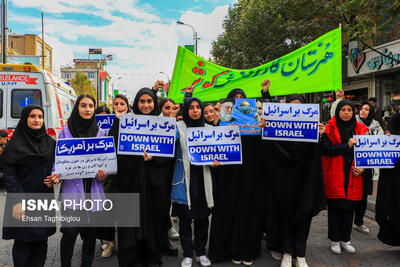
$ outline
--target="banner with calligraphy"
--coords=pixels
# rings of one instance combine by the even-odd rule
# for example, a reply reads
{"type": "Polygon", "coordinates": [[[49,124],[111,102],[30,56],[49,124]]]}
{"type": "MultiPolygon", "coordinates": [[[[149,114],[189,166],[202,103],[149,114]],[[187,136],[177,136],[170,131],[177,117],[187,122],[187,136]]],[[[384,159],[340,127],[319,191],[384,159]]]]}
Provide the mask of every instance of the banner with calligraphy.
{"type": "Polygon", "coordinates": [[[218,101],[222,98],[226,98],[231,89],[240,88],[244,90],[248,98],[256,98],[261,97],[261,82],[268,78],[271,80],[270,93],[272,96],[287,95],[294,93],[305,93],[338,90],[342,88],[342,58],[341,27],[329,32],[310,43],[280,58],[273,61],[252,69],[239,70],[226,68],[205,60],[179,45],[177,53],[173,75],[168,94],[168,97],[178,103],[182,103],[186,88],[192,84],[194,88],[193,96],[197,97],[205,102],[210,101],[218,101]]]}
{"type": "Polygon", "coordinates": [[[82,138],[60,139],[57,140],[55,162],[55,172],[59,174],[61,179],[91,178],[95,178],[98,170],[104,170],[108,175],[117,173],[117,160],[115,150],[114,140],[113,137],[97,137],[93,138],[82,138]]]}
{"type": "Polygon", "coordinates": [[[396,164],[400,157],[400,136],[396,135],[387,136],[385,135],[357,135],[353,137],[357,139],[357,143],[354,147],[355,166],[361,168],[394,168],[396,164]]]}
{"type": "Polygon", "coordinates": [[[263,130],[262,135],[262,140],[300,141],[298,142],[318,142],[319,139],[318,126],[320,116],[318,104],[300,104],[278,103],[263,103],[263,116],[266,121],[266,126],[263,130]]]}
{"type": "Polygon", "coordinates": [[[241,136],[242,135],[261,135],[261,130],[258,126],[259,120],[262,114],[262,100],[250,99],[221,99],[220,119],[219,126],[239,126],[241,136]]]}
{"type": "Polygon", "coordinates": [[[100,128],[107,130],[111,129],[113,123],[115,118],[115,114],[106,114],[102,115],[98,115],[94,116],[96,117],[97,124],[99,127],[100,128]]]}
{"type": "Polygon", "coordinates": [[[120,117],[118,154],[129,155],[144,155],[144,150],[150,155],[164,157],[174,157],[176,133],[176,119],[167,117],[127,114],[122,114],[120,117]]]}
{"type": "Polygon", "coordinates": [[[240,131],[238,126],[220,126],[218,127],[196,127],[187,129],[187,139],[188,147],[191,163],[194,165],[210,165],[215,160],[219,161],[222,165],[242,164],[241,144],[240,131]]]}

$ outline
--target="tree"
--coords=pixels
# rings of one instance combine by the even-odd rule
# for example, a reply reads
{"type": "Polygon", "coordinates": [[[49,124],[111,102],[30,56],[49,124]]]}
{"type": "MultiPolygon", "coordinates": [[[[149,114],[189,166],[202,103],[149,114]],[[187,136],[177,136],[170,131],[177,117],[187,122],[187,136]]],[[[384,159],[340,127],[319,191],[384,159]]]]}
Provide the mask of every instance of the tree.
{"type": "Polygon", "coordinates": [[[92,85],[91,81],[89,80],[87,75],[82,73],[78,71],[75,76],[71,79],[70,84],[71,86],[75,91],[78,96],[82,94],[86,94],[91,95],[96,99],[97,98],[97,94],[95,89],[92,85]]]}
{"type": "Polygon", "coordinates": [[[216,63],[225,67],[245,69],[255,67],[280,57],[308,43],[327,32],[336,28],[341,24],[343,31],[343,41],[355,40],[367,42],[374,39],[377,30],[382,29],[394,20],[399,18],[400,10],[400,0],[268,0],[240,0],[229,9],[223,25],[225,31],[213,42],[211,53],[216,63]]]}

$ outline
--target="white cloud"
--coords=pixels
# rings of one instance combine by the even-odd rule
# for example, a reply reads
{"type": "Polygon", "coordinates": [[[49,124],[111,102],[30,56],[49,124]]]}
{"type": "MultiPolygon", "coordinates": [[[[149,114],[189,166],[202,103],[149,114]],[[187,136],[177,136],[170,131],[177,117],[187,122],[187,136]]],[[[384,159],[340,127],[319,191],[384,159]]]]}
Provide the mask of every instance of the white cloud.
{"type": "MultiPolygon", "coordinates": [[[[162,71],[168,73],[171,79],[178,45],[193,44],[192,30],[188,26],[177,25],[175,20],[170,21],[169,24],[161,22],[156,16],[157,11],[149,5],[139,6],[136,0],[87,0],[83,3],[79,0],[14,0],[13,5],[21,7],[29,7],[42,8],[47,12],[54,14],[67,12],[83,14],[83,13],[101,16],[110,22],[106,25],[98,26],[84,25],[80,21],[72,19],[57,19],[57,16],[45,16],[45,39],[53,48],[53,71],[59,74],[59,66],[71,63],[74,55],[86,55],[89,47],[93,47],[93,41],[86,43],[80,40],[96,40],[95,46],[103,49],[104,53],[113,54],[113,60],[106,68],[114,79],[122,78],[114,81],[115,87],[132,95],[140,88],[146,86],[152,86],[155,80],[160,79],[166,80],[165,75],[158,73],[162,71]],[[130,16],[116,16],[112,11],[130,13],[130,16]]],[[[211,42],[222,32],[222,24],[229,6],[221,6],[214,9],[211,13],[207,14],[195,11],[187,11],[183,13],[179,20],[191,25],[198,31],[199,43],[199,54],[207,59],[210,55],[211,42]]],[[[41,32],[41,19],[17,14],[9,16],[11,28],[12,22],[29,25],[35,34],[41,32]]]]}

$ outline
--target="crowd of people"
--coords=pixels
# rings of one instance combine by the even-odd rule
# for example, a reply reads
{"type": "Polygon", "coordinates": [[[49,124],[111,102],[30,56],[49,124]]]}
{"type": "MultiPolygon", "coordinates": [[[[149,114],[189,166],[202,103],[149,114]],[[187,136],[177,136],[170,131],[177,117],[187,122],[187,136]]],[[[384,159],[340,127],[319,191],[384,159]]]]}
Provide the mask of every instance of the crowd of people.
{"type": "MultiPolygon", "coordinates": [[[[204,103],[199,99],[191,96],[194,87],[187,88],[184,102],[182,106],[167,98],[158,98],[156,92],[162,81],[157,81],[153,88],[142,88],[138,92],[131,106],[125,95],[116,95],[113,101],[112,112],[116,117],[111,128],[108,132],[98,127],[94,114],[110,114],[110,110],[105,106],[96,107],[96,102],[91,95],[80,95],[66,124],[57,139],[114,136],[116,148],[118,144],[120,114],[128,114],[177,117],[175,158],[149,156],[145,150],[143,156],[117,155],[118,173],[109,176],[105,170],[99,170],[94,178],[61,180],[54,168],[56,142],[46,134],[43,108],[37,105],[30,105],[23,108],[20,120],[11,139],[5,146],[0,159],[0,163],[4,173],[4,182],[8,193],[52,193],[54,185],[61,183],[61,193],[77,194],[140,193],[140,227],[99,228],[95,227],[73,227],[63,224],[61,228],[62,237],[60,244],[61,266],[70,267],[78,233],[83,240],[81,266],[86,267],[92,266],[97,239],[105,240],[102,256],[107,257],[117,247],[118,265],[122,267],[143,266],[161,266],[163,255],[177,256],[179,251],[170,244],[169,238],[179,238],[183,253],[182,267],[191,267],[194,260],[205,266],[210,266],[212,262],[231,261],[235,264],[251,265],[260,255],[262,242],[264,238],[272,257],[281,262],[281,267],[291,267],[294,260],[299,267],[306,267],[306,245],[313,217],[326,208],[328,212],[328,237],[331,241],[331,253],[340,254],[342,249],[348,253],[355,253],[356,249],[351,242],[351,232],[353,227],[364,233],[370,233],[363,221],[368,196],[372,190],[372,176],[380,175],[376,208],[376,218],[380,227],[378,238],[383,242],[393,246],[400,246],[400,163],[393,169],[362,169],[354,166],[354,146],[357,142],[353,135],[381,135],[385,133],[375,119],[375,109],[369,102],[363,103],[357,116],[354,105],[350,100],[342,99],[336,103],[332,117],[326,125],[319,123],[320,143],[276,141],[265,141],[254,135],[241,135],[243,165],[223,165],[217,161],[208,166],[196,166],[191,164],[187,147],[186,129],[190,127],[213,127],[219,125],[220,104],[204,103]],[[171,217],[179,219],[179,235],[172,226],[171,217]]],[[[48,237],[55,233],[56,227],[19,228],[3,227],[3,239],[15,239],[12,251],[14,266],[45,266],[48,237]]],[[[6,216],[20,220],[24,213],[20,203],[10,203],[4,211],[6,216]]],[[[400,134],[400,114],[396,113],[391,119],[386,134],[400,134]]],[[[286,97],[286,102],[294,104],[306,103],[302,95],[294,94],[286,97]]],[[[237,89],[231,91],[226,98],[246,98],[246,90],[237,89]]],[[[269,101],[269,80],[261,84],[261,95],[269,101]]],[[[90,224],[90,216],[96,215],[89,211],[86,224],[90,224]]],[[[259,127],[265,127],[265,120],[261,118],[259,127]]],[[[67,209],[66,213],[74,212],[67,209]]]]}

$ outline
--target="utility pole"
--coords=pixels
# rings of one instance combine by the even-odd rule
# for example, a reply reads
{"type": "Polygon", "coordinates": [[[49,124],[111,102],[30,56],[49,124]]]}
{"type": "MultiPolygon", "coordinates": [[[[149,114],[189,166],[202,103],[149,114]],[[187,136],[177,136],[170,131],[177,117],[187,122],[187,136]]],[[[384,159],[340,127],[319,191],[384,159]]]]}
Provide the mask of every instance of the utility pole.
{"type": "Polygon", "coordinates": [[[42,67],[44,71],[46,65],[45,64],[45,49],[44,32],[44,14],[42,11],[42,67]]]}
{"type": "Polygon", "coordinates": [[[2,0],[1,5],[1,23],[2,31],[1,29],[2,41],[2,63],[5,64],[7,63],[7,45],[8,47],[7,38],[8,33],[7,16],[7,8],[8,0],[2,0]]]}

